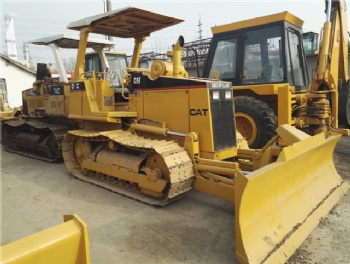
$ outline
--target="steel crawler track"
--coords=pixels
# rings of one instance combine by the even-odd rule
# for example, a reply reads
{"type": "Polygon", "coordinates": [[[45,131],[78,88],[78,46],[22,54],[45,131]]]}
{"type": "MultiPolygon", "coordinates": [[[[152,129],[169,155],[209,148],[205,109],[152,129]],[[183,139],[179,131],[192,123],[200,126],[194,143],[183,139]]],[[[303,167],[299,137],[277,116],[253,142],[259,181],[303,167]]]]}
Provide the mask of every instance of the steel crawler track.
{"type": "Polygon", "coordinates": [[[63,157],[67,167],[73,176],[81,180],[104,188],[114,192],[153,206],[163,206],[182,197],[184,193],[190,190],[194,177],[193,165],[186,151],[176,143],[172,141],[146,139],[133,134],[127,131],[117,130],[119,131],[97,132],[93,132],[81,130],[69,131],[69,133],[65,138],[62,145],[63,151],[63,157]],[[119,177],[104,174],[96,171],[82,169],[75,156],[75,143],[79,138],[83,138],[92,144],[98,142],[114,142],[124,149],[128,149],[141,155],[148,156],[157,152],[162,157],[169,171],[169,178],[165,189],[161,198],[152,197],[143,193],[137,183],[117,178],[119,177]]]}
{"type": "Polygon", "coordinates": [[[28,121],[18,120],[14,120],[2,124],[2,143],[6,151],[19,154],[28,157],[48,162],[54,163],[63,162],[62,151],[62,142],[64,137],[68,132],[70,126],[63,124],[50,124],[42,120],[32,120],[28,121]],[[20,139],[20,135],[22,135],[20,139]]]}

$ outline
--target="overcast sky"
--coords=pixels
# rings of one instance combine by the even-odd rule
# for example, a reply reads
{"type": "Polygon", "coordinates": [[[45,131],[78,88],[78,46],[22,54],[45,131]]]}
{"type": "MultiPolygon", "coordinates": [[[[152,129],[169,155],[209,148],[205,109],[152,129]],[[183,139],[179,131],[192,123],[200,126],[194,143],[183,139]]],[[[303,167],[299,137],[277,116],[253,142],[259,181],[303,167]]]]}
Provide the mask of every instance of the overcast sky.
{"type": "MultiPolygon", "coordinates": [[[[304,32],[311,31],[319,33],[325,20],[324,7],[324,0],[300,0],[288,1],[284,0],[256,1],[247,0],[225,1],[148,1],[144,0],[132,1],[121,1],[111,0],[113,10],[129,6],[141,8],[158,13],[175,17],[185,20],[183,23],[152,34],[144,43],[142,52],[165,52],[175,43],[179,35],[183,35],[186,42],[197,40],[199,36],[199,18],[201,18],[202,28],[202,38],[212,37],[211,30],[212,26],[230,23],[237,21],[284,11],[289,11],[304,21],[304,32]]],[[[72,0],[68,1],[45,0],[1,0],[1,53],[6,54],[7,50],[5,43],[5,15],[10,15],[14,17],[15,32],[17,47],[18,58],[23,60],[23,42],[43,37],[64,33],[78,35],[78,31],[71,31],[65,28],[71,22],[90,16],[99,14],[104,12],[104,0],[72,0]]],[[[53,57],[50,49],[42,46],[29,45],[30,54],[35,62],[53,62],[53,57]]],[[[115,49],[132,55],[133,40],[122,41],[114,38],[116,45],[115,49]]],[[[74,53],[62,51],[63,57],[75,57],[74,53]]]]}

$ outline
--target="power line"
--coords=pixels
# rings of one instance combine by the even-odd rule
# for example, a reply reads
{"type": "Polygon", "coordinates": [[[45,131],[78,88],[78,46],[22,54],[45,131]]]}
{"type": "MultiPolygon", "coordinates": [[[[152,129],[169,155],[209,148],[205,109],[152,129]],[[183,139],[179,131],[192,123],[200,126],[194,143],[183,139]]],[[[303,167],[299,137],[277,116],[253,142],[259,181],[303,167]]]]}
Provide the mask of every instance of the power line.
{"type": "Polygon", "coordinates": [[[34,23],[47,23],[51,22],[56,24],[58,23],[62,24],[66,24],[66,25],[70,23],[71,21],[66,20],[62,20],[44,19],[30,18],[14,17],[14,20],[17,25],[17,23],[21,24],[25,22],[25,23],[29,22],[34,23]]]}
{"type": "Polygon", "coordinates": [[[72,21],[64,20],[59,20],[43,19],[29,18],[19,17],[15,17],[15,20],[20,22],[21,21],[29,22],[27,21],[37,22],[54,22],[65,23],[69,23],[72,21]]]}

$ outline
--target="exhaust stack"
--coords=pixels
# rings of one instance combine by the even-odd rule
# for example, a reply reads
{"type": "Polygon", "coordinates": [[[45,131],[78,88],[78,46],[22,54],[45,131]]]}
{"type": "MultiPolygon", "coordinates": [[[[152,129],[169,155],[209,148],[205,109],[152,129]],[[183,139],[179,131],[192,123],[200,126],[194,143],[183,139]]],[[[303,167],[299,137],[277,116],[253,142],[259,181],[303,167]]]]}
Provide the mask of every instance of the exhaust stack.
{"type": "Polygon", "coordinates": [[[183,71],[185,71],[183,66],[182,63],[182,49],[184,45],[184,40],[183,36],[179,36],[178,40],[174,46],[173,51],[173,77],[179,77],[183,76],[183,71]]]}

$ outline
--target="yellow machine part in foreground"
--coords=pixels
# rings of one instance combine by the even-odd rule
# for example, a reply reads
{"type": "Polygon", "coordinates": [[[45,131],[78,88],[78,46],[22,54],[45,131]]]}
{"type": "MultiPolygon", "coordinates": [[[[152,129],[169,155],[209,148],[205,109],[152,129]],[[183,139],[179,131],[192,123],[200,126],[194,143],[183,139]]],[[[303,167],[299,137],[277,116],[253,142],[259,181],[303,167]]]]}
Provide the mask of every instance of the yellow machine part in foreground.
{"type": "Polygon", "coordinates": [[[326,140],[323,133],[312,137],[300,132],[303,138],[299,138],[295,133],[291,141],[299,141],[283,149],[276,162],[266,166],[245,176],[238,176],[235,183],[236,211],[236,257],[240,263],[285,263],[319,223],[320,219],[328,214],[332,208],[348,190],[349,186],[338,174],[333,163],[332,156],[335,146],[341,135],[331,136],[326,140]]]}
{"type": "Polygon", "coordinates": [[[56,226],[32,235],[1,247],[1,264],[57,264],[86,264],[90,263],[90,255],[88,235],[87,226],[79,216],[75,215],[65,215],[64,218],[65,223],[56,226]]]}
{"type": "Polygon", "coordinates": [[[11,120],[15,119],[16,118],[15,113],[16,115],[17,110],[11,110],[6,112],[4,111],[5,112],[0,111],[0,120],[4,121],[11,120]]]}

